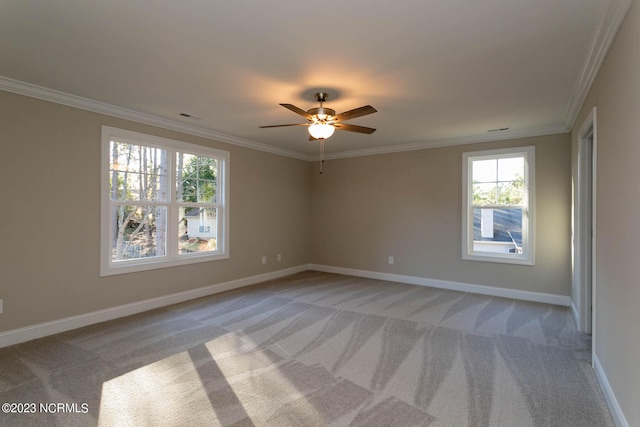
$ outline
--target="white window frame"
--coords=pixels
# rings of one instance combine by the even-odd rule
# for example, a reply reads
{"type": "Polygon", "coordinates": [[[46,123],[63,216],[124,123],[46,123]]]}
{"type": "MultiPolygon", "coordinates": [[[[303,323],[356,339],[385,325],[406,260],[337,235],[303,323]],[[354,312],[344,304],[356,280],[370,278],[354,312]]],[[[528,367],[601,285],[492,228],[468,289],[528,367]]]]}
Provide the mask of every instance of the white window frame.
{"type": "Polygon", "coordinates": [[[467,260],[493,262],[526,265],[535,265],[535,154],[535,146],[519,147],[471,152],[464,152],[462,158],[462,259],[467,260]],[[524,207],[522,218],[522,254],[508,254],[474,251],[473,188],[471,169],[473,161],[504,158],[520,157],[524,157],[525,169],[524,177],[525,183],[524,207]]]}
{"type": "Polygon", "coordinates": [[[230,173],[230,153],[226,151],[132,131],[102,125],[101,166],[101,236],[100,275],[105,276],[136,272],[229,258],[229,203],[230,173]],[[160,204],[168,206],[167,236],[166,234],[167,254],[163,256],[112,261],[111,230],[111,206],[122,201],[112,201],[110,195],[110,141],[115,140],[160,148],[167,151],[169,159],[168,175],[169,179],[169,200],[160,204]],[[215,158],[219,160],[218,171],[217,215],[218,223],[217,247],[215,251],[199,252],[183,254],[178,253],[178,207],[186,205],[176,200],[176,152],[215,158]]]}

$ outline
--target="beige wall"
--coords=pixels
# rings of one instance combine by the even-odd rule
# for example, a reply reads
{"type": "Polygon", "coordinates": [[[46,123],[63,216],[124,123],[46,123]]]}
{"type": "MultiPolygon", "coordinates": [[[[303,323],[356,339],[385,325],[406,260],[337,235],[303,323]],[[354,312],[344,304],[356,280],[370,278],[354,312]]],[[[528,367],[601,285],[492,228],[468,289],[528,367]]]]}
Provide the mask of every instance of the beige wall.
{"type": "Polygon", "coordinates": [[[232,280],[306,264],[309,260],[310,165],[305,162],[157,128],[0,91],[0,195],[0,296],[4,301],[4,314],[0,315],[0,332],[232,280]],[[100,152],[101,124],[224,149],[231,152],[230,259],[151,271],[99,278],[100,192],[100,152]],[[263,254],[269,257],[268,265],[260,264],[263,254]],[[275,261],[277,252],[284,256],[281,262],[275,261]]]}
{"type": "Polygon", "coordinates": [[[522,139],[326,161],[323,176],[315,168],[312,174],[312,262],[317,264],[459,282],[563,295],[571,295],[570,258],[570,206],[571,198],[570,175],[570,139],[568,133],[522,139]],[[461,224],[462,152],[506,147],[536,145],[536,266],[524,266],[461,260],[461,224]],[[394,256],[394,265],[388,265],[388,256],[394,256]]]}
{"type": "Polygon", "coordinates": [[[640,158],[640,5],[634,1],[609,51],[578,117],[572,133],[573,161],[575,171],[578,142],[578,131],[593,106],[597,106],[597,122],[596,283],[596,304],[595,308],[596,326],[596,355],[604,371],[629,425],[640,425],[640,335],[637,330],[640,323],[640,200],[640,168],[637,163],[640,158]]]}
{"type": "Polygon", "coordinates": [[[0,296],[4,301],[4,314],[0,315],[0,332],[32,325],[313,262],[319,264],[565,295],[569,295],[569,171],[569,136],[562,135],[327,161],[324,175],[318,175],[317,165],[94,113],[5,92],[0,92],[0,182],[3,198],[0,210],[0,296]],[[226,260],[99,278],[100,183],[100,133],[102,124],[229,150],[231,154],[231,258],[226,260]],[[537,182],[537,258],[535,268],[460,260],[461,186],[461,155],[463,151],[536,144],[537,182]],[[270,262],[264,267],[259,260],[265,254],[270,262]],[[396,257],[393,267],[386,262],[389,255],[396,257]],[[275,261],[276,253],[282,253],[283,261],[275,261]]]}

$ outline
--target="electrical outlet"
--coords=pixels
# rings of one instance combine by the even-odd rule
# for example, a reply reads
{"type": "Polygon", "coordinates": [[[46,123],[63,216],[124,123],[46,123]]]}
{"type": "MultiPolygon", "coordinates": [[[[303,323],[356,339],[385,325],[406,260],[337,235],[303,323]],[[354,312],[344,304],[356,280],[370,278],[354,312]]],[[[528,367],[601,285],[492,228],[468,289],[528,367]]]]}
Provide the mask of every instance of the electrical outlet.
{"type": "Polygon", "coordinates": [[[262,264],[266,264],[267,262],[267,258],[268,257],[264,256],[262,258],[262,264]]]}
{"type": "Polygon", "coordinates": [[[278,253],[277,256],[277,260],[280,261],[281,261],[282,257],[280,253],[278,253]]]}
{"type": "Polygon", "coordinates": [[[394,264],[394,258],[393,256],[389,256],[388,261],[389,264],[394,264]]]}

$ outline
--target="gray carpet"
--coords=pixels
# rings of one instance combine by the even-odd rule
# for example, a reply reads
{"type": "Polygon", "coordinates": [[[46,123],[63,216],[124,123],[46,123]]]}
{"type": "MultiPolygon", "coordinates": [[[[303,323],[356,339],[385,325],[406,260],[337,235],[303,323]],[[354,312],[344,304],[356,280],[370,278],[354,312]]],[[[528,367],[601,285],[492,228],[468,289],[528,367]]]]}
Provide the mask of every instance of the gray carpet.
{"type": "Polygon", "coordinates": [[[44,414],[39,407],[35,414],[0,414],[0,425],[121,426],[322,426],[613,426],[590,365],[590,338],[578,332],[567,308],[311,271],[303,273],[22,344],[0,350],[0,402],[69,403],[67,407],[44,414]]]}

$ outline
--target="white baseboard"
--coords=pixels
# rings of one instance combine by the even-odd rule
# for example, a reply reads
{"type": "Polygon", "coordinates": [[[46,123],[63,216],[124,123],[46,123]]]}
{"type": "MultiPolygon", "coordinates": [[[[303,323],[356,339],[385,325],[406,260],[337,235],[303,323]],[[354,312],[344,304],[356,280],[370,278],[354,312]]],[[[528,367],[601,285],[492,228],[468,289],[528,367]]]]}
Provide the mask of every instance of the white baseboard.
{"type": "Polygon", "coordinates": [[[94,324],[186,301],[274,279],[308,270],[308,264],[286,269],[216,284],[204,287],[132,303],[84,314],[61,319],[4,332],[0,332],[0,348],[94,324]]]}
{"type": "Polygon", "coordinates": [[[440,280],[418,277],[354,269],[314,264],[309,264],[309,269],[325,272],[327,272],[383,280],[452,290],[478,294],[502,297],[565,306],[570,306],[570,297],[560,295],[510,289],[465,283],[440,280]]]}
{"type": "Polygon", "coordinates": [[[593,366],[602,391],[616,427],[630,427],[620,407],[602,366],[599,361],[598,357],[594,354],[593,359],[593,366]]]}
{"type": "Polygon", "coordinates": [[[322,265],[314,264],[309,264],[249,277],[146,300],[48,322],[8,331],[0,333],[0,348],[97,323],[131,315],[181,302],[238,288],[308,270],[313,270],[425,286],[523,300],[567,306],[571,305],[570,297],[565,296],[509,289],[417,277],[322,265]]]}

